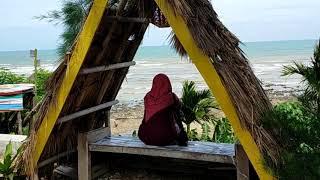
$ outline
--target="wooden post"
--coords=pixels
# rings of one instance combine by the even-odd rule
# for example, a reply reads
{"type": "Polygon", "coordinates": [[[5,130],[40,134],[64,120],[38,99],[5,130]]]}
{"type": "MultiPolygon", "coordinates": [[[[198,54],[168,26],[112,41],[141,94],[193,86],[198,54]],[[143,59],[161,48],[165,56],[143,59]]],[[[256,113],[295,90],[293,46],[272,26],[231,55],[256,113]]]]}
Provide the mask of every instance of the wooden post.
{"type": "MultiPolygon", "coordinates": [[[[33,96],[34,94],[33,99],[33,109],[36,106],[37,102],[37,81],[38,65],[38,50],[37,49],[31,50],[30,51],[30,57],[35,59],[33,59],[34,67],[34,72],[33,76],[34,80],[33,81],[34,83],[33,96]]],[[[29,130],[31,133],[31,130],[35,121],[35,117],[32,117],[32,118],[29,124],[29,130]]]]}
{"type": "Polygon", "coordinates": [[[237,180],[248,180],[250,179],[249,168],[250,163],[248,158],[241,144],[235,144],[236,161],[237,175],[237,180]]]}
{"type": "Polygon", "coordinates": [[[17,115],[17,122],[18,134],[21,135],[23,134],[22,129],[22,121],[21,112],[19,111],[17,115]]]}
{"type": "Polygon", "coordinates": [[[79,180],[90,180],[91,178],[91,154],[89,151],[89,147],[87,139],[87,134],[85,133],[83,133],[78,135],[78,176],[79,180]]]}
{"type": "Polygon", "coordinates": [[[111,121],[110,123],[111,119],[110,118],[111,116],[110,111],[112,111],[108,109],[105,113],[106,113],[105,128],[109,129],[110,131],[110,135],[111,133],[111,121]]]}
{"type": "MultiPolygon", "coordinates": [[[[38,63],[38,50],[36,49],[35,48],[33,52],[34,62],[34,86],[35,84],[34,93],[36,97],[37,94],[37,87],[36,85],[37,79],[38,63]]],[[[36,104],[36,98],[34,101],[34,107],[36,104]]]]}
{"type": "Polygon", "coordinates": [[[34,49],[34,96],[33,103],[33,107],[35,107],[37,103],[37,81],[38,65],[38,50],[36,49],[34,49]]]}

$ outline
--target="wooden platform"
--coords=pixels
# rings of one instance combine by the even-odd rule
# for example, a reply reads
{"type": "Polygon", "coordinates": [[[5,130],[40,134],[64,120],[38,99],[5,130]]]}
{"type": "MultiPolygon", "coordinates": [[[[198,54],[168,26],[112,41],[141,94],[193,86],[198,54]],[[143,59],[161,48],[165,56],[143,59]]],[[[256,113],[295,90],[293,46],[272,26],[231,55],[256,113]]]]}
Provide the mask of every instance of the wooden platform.
{"type": "Polygon", "coordinates": [[[89,143],[89,151],[94,152],[102,152],[119,153],[139,155],[152,156],[171,158],[192,160],[212,162],[228,164],[236,164],[234,159],[235,155],[235,149],[233,144],[220,144],[204,142],[189,142],[188,147],[183,147],[175,145],[162,147],[146,145],[136,138],[132,137],[115,136],[109,137],[108,136],[95,142],[89,143]]]}
{"type": "MultiPolygon", "coordinates": [[[[93,175],[93,166],[100,163],[106,163],[107,160],[104,160],[102,154],[109,154],[107,159],[112,161],[110,154],[113,154],[113,157],[117,156],[129,158],[136,158],[138,157],[142,159],[148,158],[159,161],[164,160],[165,162],[174,161],[176,162],[185,161],[193,162],[190,164],[201,164],[201,170],[205,171],[208,170],[216,170],[212,177],[219,175],[227,175],[229,171],[233,171],[232,176],[236,175],[238,180],[245,180],[249,179],[249,161],[241,145],[237,144],[220,144],[208,142],[189,142],[187,147],[177,146],[178,145],[164,146],[152,146],[146,145],[137,138],[129,136],[111,136],[110,127],[105,127],[88,132],[79,134],[78,137],[78,176],[80,180],[85,180],[92,179],[93,175]],[[99,157],[103,158],[99,161],[95,158],[99,157]],[[94,159],[90,159],[92,155],[94,159]]],[[[169,172],[173,168],[165,166],[169,172]]],[[[152,169],[154,165],[147,165],[152,169]]]]}

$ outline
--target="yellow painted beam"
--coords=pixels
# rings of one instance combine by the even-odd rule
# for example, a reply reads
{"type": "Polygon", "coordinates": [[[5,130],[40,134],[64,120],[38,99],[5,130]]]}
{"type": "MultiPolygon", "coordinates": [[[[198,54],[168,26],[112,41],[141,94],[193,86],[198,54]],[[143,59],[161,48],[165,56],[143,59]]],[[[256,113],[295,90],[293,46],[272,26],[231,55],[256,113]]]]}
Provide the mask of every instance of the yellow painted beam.
{"type": "Polygon", "coordinates": [[[197,46],[183,18],[179,16],[175,16],[173,9],[167,4],[166,5],[166,0],[155,0],[167,19],[174,32],[177,36],[179,40],[182,44],[195,65],[203,77],[209,87],[214,94],[217,100],[230,122],[234,130],[237,137],[244,148],[260,179],[274,179],[265,169],[262,163],[263,158],[255,142],[251,135],[246,129],[242,128],[235,108],[228,93],[226,89],[222,83],[220,78],[217,72],[211,62],[210,58],[204,54],[197,46]]]}
{"type": "Polygon", "coordinates": [[[86,21],[77,41],[76,45],[73,51],[67,68],[66,73],[58,90],[54,101],[51,102],[48,108],[47,114],[45,116],[36,134],[35,139],[36,144],[33,150],[33,168],[36,165],[42,153],[48,139],[51,133],[58,118],[68,96],[74,83],[88,51],[90,47],[96,31],[99,25],[107,5],[107,0],[95,0],[86,21]]]}

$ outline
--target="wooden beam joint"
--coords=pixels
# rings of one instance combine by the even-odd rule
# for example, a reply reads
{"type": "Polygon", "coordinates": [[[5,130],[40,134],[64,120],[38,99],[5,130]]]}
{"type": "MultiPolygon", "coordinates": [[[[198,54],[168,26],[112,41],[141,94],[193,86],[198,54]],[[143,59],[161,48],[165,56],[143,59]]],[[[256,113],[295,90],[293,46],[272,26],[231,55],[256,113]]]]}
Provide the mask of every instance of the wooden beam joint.
{"type": "Polygon", "coordinates": [[[118,100],[114,100],[114,101],[107,102],[84,110],[80,111],[77,112],[63,117],[58,119],[58,124],[64,123],[86,115],[88,114],[102,110],[117,104],[120,102],[118,100]]]}
{"type": "Polygon", "coordinates": [[[82,74],[82,75],[94,73],[106,71],[118,69],[125,68],[132,66],[136,64],[136,62],[132,61],[131,62],[127,62],[114,64],[106,66],[99,66],[91,68],[88,68],[81,70],[80,74],[82,74]]]}

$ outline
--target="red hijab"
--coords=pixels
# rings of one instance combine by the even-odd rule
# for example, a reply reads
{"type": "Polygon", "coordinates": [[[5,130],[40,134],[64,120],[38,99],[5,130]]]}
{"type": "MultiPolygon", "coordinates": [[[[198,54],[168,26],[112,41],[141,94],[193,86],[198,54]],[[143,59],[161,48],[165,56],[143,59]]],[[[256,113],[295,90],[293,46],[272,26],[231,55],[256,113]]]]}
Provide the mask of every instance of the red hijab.
{"type": "Polygon", "coordinates": [[[144,98],[145,112],[145,122],[146,122],[152,118],[156,113],[174,104],[175,103],[174,94],[172,91],[172,87],[169,78],[164,74],[159,74],[155,76],[153,80],[153,84],[150,92],[148,92],[144,98]]]}

